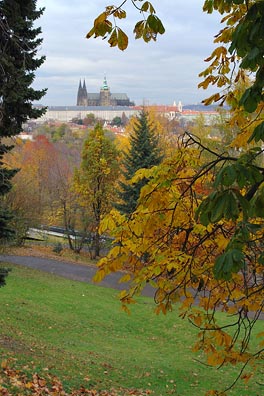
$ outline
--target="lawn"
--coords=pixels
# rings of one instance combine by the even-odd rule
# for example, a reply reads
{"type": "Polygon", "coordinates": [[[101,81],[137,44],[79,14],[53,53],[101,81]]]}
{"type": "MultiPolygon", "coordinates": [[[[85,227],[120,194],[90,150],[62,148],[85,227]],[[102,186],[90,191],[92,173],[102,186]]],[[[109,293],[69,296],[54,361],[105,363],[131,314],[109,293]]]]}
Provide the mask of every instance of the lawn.
{"type": "MultiPolygon", "coordinates": [[[[44,377],[47,372],[60,378],[67,390],[84,386],[98,389],[123,388],[149,389],[157,396],[173,395],[186,396],[203,396],[208,389],[223,389],[231,383],[237,374],[237,368],[213,369],[197,362],[197,357],[190,351],[197,331],[188,322],[179,318],[176,310],[166,316],[156,316],[153,312],[155,303],[149,298],[139,298],[137,304],[132,307],[132,314],[128,315],[121,311],[115,290],[68,280],[27,268],[8,265],[12,270],[7,279],[7,285],[0,289],[1,299],[1,319],[0,348],[3,360],[7,358],[16,358],[15,367],[41,373],[44,377]]],[[[228,394],[243,396],[261,396],[264,388],[257,384],[256,378],[245,385],[242,381],[228,394]]],[[[264,327],[262,322],[258,322],[258,328],[264,327]]]]}

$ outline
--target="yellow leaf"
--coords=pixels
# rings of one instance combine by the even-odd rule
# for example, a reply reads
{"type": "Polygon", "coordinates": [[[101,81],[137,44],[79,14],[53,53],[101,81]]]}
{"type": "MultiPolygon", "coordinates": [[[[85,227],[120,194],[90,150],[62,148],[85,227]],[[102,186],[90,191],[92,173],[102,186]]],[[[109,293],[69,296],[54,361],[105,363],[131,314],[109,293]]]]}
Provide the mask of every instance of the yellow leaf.
{"type": "Polygon", "coordinates": [[[199,315],[193,315],[192,318],[193,322],[199,327],[201,327],[202,323],[202,319],[201,315],[197,314],[199,315]]]}
{"type": "Polygon", "coordinates": [[[102,281],[106,274],[104,270],[103,269],[99,269],[96,273],[94,277],[93,276],[93,281],[95,282],[99,282],[98,283],[102,281]]]}
{"type": "Polygon", "coordinates": [[[126,290],[122,290],[119,294],[119,299],[122,300],[123,300],[123,299],[128,297],[128,292],[126,290]]]}
{"type": "Polygon", "coordinates": [[[94,22],[94,26],[95,26],[105,21],[107,17],[107,16],[106,12],[101,13],[97,18],[96,18],[94,22]]]}
{"type": "Polygon", "coordinates": [[[2,369],[6,369],[8,366],[8,362],[6,359],[1,362],[1,367],[2,369]]]}
{"type": "Polygon", "coordinates": [[[119,283],[126,282],[130,281],[131,277],[131,275],[130,274],[126,274],[119,279],[119,283]]]}
{"type": "Polygon", "coordinates": [[[128,37],[119,27],[118,29],[118,38],[117,36],[118,48],[121,50],[125,50],[127,48],[128,44],[128,37]]]}
{"type": "Polygon", "coordinates": [[[33,383],[31,382],[27,382],[25,385],[25,386],[27,389],[31,389],[33,387],[33,383]]]}
{"type": "Polygon", "coordinates": [[[161,312],[165,315],[167,314],[167,310],[165,305],[164,303],[160,303],[155,310],[156,314],[159,314],[161,312]]]}
{"type": "Polygon", "coordinates": [[[117,45],[117,34],[116,29],[114,29],[108,41],[108,43],[109,43],[111,47],[113,47],[117,45]]]}
{"type": "Polygon", "coordinates": [[[207,356],[207,362],[210,366],[214,366],[214,367],[219,365],[223,362],[223,358],[216,352],[214,353],[212,353],[207,356]]]}
{"type": "Polygon", "coordinates": [[[124,304],[123,304],[121,308],[123,311],[130,315],[131,313],[128,307],[124,304]]]}

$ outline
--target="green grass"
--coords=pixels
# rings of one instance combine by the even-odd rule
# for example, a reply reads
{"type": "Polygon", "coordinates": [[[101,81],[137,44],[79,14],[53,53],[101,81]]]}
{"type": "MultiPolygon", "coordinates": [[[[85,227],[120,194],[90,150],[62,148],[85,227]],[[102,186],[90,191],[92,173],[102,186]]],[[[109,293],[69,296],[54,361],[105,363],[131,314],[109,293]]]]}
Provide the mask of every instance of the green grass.
{"type": "MultiPolygon", "coordinates": [[[[179,318],[176,310],[166,316],[157,316],[153,313],[154,305],[151,299],[139,297],[138,304],[132,307],[132,312],[130,316],[121,311],[116,291],[92,285],[67,280],[48,274],[26,268],[8,265],[13,268],[7,279],[7,285],[1,289],[0,350],[3,358],[16,357],[16,367],[28,366],[28,370],[42,373],[48,370],[50,374],[57,375],[63,382],[66,389],[77,388],[83,384],[101,389],[115,387],[151,389],[154,395],[161,396],[169,394],[183,396],[202,396],[208,389],[222,389],[233,381],[237,373],[237,367],[218,370],[207,367],[197,362],[191,348],[197,331],[187,322],[179,318]]],[[[263,389],[253,380],[246,386],[241,381],[229,395],[250,396],[262,395],[263,389]]],[[[257,327],[263,327],[262,321],[257,327]]]]}

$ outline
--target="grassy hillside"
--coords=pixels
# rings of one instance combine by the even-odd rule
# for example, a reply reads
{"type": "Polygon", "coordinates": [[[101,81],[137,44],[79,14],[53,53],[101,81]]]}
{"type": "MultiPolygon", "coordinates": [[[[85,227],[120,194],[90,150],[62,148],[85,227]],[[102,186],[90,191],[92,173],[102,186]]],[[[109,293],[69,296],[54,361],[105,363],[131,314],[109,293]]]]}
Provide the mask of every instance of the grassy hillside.
{"type": "MultiPolygon", "coordinates": [[[[32,372],[36,371],[45,376],[47,372],[58,376],[63,382],[66,389],[78,388],[82,385],[98,389],[123,388],[149,389],[156,395],[203,396],[208,389],[217,388],[223,389],[234,379],[238,368],[214,370],[196,361],[202,357],[192,354],[191,349],[196,331],[188,322],[178,318],[176,310],[166,316],[156,316],[153,312],[154,308],[153,301],[147,298],[138,298],[138,304],[132,307],[132,314],[129,316],[121,311],[116,291],[114,290],[67,280],[23,267],[11,266],[12,270],[7,280],[7,285],[0,289],[1,306],[0,331],[0,348],[2,359],[16,358],[15,367],[32,372]]],[[[229,395],[261,396],[263,389],[254,380],[245,385],[241,382],[229,395]]],[[[259,328],[264,325],[261,321],[259,328]]]]}

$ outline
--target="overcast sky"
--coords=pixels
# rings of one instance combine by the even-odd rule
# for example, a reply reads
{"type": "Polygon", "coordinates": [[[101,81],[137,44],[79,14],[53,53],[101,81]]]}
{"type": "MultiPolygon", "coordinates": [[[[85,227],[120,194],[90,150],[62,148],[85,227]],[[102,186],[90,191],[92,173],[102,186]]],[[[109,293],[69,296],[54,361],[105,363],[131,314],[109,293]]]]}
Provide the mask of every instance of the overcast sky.
{"type": "Polygon", "coordinates": [[[123,52],[115,48],[109,48],[107,41],[103,41],[99,38],[86,40],[85,36],[93,25],[93,21],[104,9],[106,5],[118,5],[122,1],[98,0],[37,0],[38,7],[45,7],[44,15],[36,22],[42,27],[43,42],[39,53],[46,55],[46,61],[36,73],[34,88],[48,88],[48,92],[41,102],[46,105],[75,105],[80,78],[85,78],[88,92],[98,93],[105,74],[111,93],[125,93],[137,104],[147,103],[152,104],[170,104],[181,101],[183,105],[198,103],[215,90],[207,92],[196,87],[201,80],[197,74],[206,67],[204,59],[209,56],[214,47],[213,37],[220,29],[219,18],[217,14],[209,15],[202,12],[203,0],[155,0],[151,1],[166,30],[165,34],[158,37],[157,41],[146,44],[142,41],[133,39],[133,28],[136,22],[141,18],[130,3],[127,6],[128,19],[119,21],[119,26],[129,33],[129,48],[123,52]]]}

